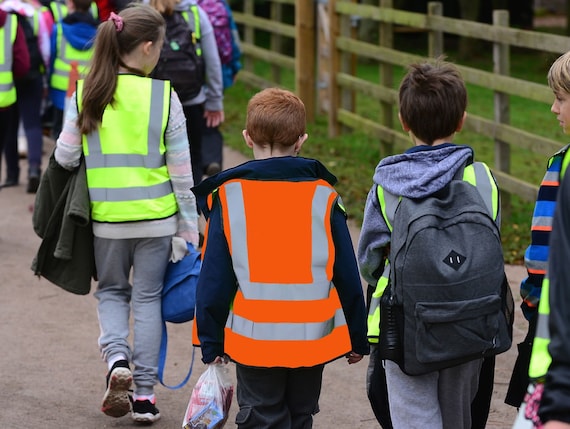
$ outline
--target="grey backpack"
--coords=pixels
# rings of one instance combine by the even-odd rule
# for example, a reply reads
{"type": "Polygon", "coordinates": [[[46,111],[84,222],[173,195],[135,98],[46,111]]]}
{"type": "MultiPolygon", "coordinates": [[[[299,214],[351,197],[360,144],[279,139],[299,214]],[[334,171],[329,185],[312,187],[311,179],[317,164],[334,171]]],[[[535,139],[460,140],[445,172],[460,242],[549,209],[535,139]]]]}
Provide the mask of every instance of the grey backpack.
{"type": "MultiPolygon", "coordinates": [[[[388,214],[391,210],[394,218],[386,223],[393,228],[389,258],[391,264],[390,285],[385,293],[390,294],[390,299],[382,301],[401,307],[392,312],[400,315],[397,321],[402,350],[399,366],[408,375],[419,375],[457,365],[471,360],[494,355],[507,351],[511,347],[514,303],[504,270],[504,262],[499,228],[494,219],[490,191],[484,200],[483,188],[488,191],[494,187],[494,180],[483,163],[469,164],[465,169],[477,182],[477,187],[459,178],[431,196],[421,199],[400,198],[392,196],[386,200],[388,214]]],[[[381,330],[381,340],[386,333],[381,330]]]]}

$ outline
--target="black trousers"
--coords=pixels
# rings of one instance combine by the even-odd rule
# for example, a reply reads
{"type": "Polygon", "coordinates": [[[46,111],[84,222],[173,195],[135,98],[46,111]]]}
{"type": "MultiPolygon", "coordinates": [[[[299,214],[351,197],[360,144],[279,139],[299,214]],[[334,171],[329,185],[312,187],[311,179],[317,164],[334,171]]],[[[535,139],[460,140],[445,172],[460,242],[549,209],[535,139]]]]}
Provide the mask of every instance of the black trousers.
{"type": "Polygon", "coordinates": [[[323,364],[307,368],[256,368],[236,364],[237,386],[237,400],[239,407],[239,411],[236,417],[236,424],[239,429],[311,429],[313,422],[313,415],[319,411],[318,403],[322,385],[323,364]]]}

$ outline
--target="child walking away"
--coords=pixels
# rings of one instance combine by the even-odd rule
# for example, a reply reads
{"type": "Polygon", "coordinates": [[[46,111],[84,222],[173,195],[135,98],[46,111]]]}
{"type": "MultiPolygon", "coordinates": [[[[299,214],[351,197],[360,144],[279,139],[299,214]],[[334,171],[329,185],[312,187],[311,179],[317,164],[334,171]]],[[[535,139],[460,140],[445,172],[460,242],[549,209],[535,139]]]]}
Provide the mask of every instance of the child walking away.
{"type": "Polygon", "coordinates": [[[196,5],[197,0],[145,0],[164,16],[167,26],[167,39],[158,64],[153,73],[154,78],[171,80],[182,102],[186,119],[187,131],[190,143],[191,159],[195,184],[199,183],[203,175],[203,165],[202,122],[206,121],[209,127],[215,127],[224,122],[222,74],[221,65],[217,50],[215,34],[206,12],[196,5]],[[186,54],[186,61],[180,61],[177,53],[186,54]],[[192,71],[203,68],[201,75],[192,71]],[[176,63],[181,66],[172,68],[176,63]],[[187,90],[194,87],[195,91],[187,90]],[[177,61],[171,61],[174,56],[177,61]]]}
{"type": "Polygon", "coordinates": [[[98,23],[90,12],[91,0],[69,0],[67,6],[68,14],[61,20],[56,20],[51,38],[51,49],[52,55],[49,76],[49,95],[53,108],[53,115],[52,138],[57,139],[61,130],[65,104],[66,94],[69,86],[70,74],[72,68],[71,64],[75,61],[79,64],[79,70],[81,77],[86,75],[93,52],[93,43],[98,23]]]}
{"type": "Polygon", "coordinates": [[[336,179],[318,160],[296,157],[307,137],[304,106],[300,99],[289,91],[269,87],[249,100],[244,138],[256,159],[206,179],[193,190],[207,221],[202,269],[197,288],[196,326],[204,364],[219,363],[228,357],[236,363],[238,412],[236,422],[238,428],[282,427],[287,428],[310,428],[318,406],[324,365],[344,355],[349,364],[359,362],[369,351],[366,335],[366,312],[361,282],[341,200],[334,187],[336,179]]]}
{"type": "MultiPolygon", "coordinates": [[[[213,26],[222,68],[224,91],[233,85],[236,78],[237,74],[242,68],[241,60],[241,54],[238,30],[230,7],[225,0],[199,0],[198,5],[205,10],[208,15],[213,26]]],[[[204,174],[210,176],[217,173],[221,170],[223,163],[223,136],[219,127],[208,126],[204,119],[202,132],[203,144],[203,162],[204,174]]]]}
{"type": "Polygon", "coordinates": [[[500,234],[500,204],[498,188],[488,167],[482,162],[473,162],[474,154],[472,148],[453,144],[454,134],[461,130],[466,116],[467,92],[460,74],[451,64],[438,60],[433,63],[413,64],[404,78],[399,89],[400,109],[399,116],[403,129],[411,136],[414,146],[403,154],[385,157],[376,167],[374,182],[367,199],[358,250],[361,274],[369,284],[377,284],[369,307],[369,328],[380,325],[377,358],[384,359],[391,420],[394,428],[472,428],[472,405],[476,396],[483,361],[509,349],[511,344],[513,302],[505,275],[500,234]]]}
{"type": "MultiPolygon", "coordinates": [[[[26,151],[28,163],[27,175],[28,179],[27,193],[35,193],[38,187],[40,179],[43,144],[43,133],[41,117],[41,108],[44,101],[44,81],[50,56],[50,35],[53,25],[53,21],[50,11],[37,0],[4,0],[0,5],[2,9],[17,14],[19,22],[24,31],[26,42],[30,56],[30,70],[25,76],[16,80],[19,118],[25,132],[27,147],[26,151]]],[[[17,144],[5,147],[8,176],[4,186],[14,186],[18,184],[20,173],[20,155],[17,144]]]]}
{"type": "Polygon", "coordinates": [[[108,368],[105,391],[101,408],[105,414],[115,417],[123,416],[131,410],[129,390],[133,381],[132,417],[136,422],[153,423],[160,418],[154,391],[157,380],[157,370],[162,328],[161,293],[164,275],[171,253],[172,241],[181,239],[198,246],[197,211],[194,196],[190,190],[193,184],[184,115],[180,101],[167,82],[147,78],[158,60],[165,33],[165,24],[161,15],[149,6],[136,4],[125,9],[118,15],[111,13],[109,20],[100,24],[94,43],[93,64],[85,80],[79,80],[66,112],[64,126],[56,144],[55,159],[64,168],[75,169],[84,157],[85,162],[93,226],[95,260],[98,282],[96,293],[100,326],[99,347],[108,368]],[[134,316],[133,344],[128,343],[130,309],[134,316]]]}
{"type": "Polygon", "coordinates": [[[2,49],[4,54],[0,56],[0,80],[3,84],[0,90],[0,122],[2,125],[0,128],[0,171],[1,173],[2,155],[6,146],[13,145],[17,148],[18,128],[18,115],[16,103],[17,97],[15,79],[25,76],[28,72],[30,68],[30,59],[28,50],[26,45],[25,34],[15,15],[6,12],[0,8],[0,43],[2,43],[2,49]]]}

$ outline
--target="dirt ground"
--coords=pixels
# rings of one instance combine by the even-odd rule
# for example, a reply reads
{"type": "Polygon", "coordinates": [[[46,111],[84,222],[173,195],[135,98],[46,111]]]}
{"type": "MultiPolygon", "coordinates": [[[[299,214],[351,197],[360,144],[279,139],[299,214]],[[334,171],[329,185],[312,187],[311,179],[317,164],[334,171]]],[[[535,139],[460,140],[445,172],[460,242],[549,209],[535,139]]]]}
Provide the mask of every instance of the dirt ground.
{"type": "MultiPolygon", "coordinates": [[[[133,423],[128,416],[116,419],[104,415],[100,410],[100,403],[105,387],[106,365],[101,361],[97,347],[98,327],[95,298],[91,295],[79,296],[66,292],[44,279],[37,279],[29,268],[40,243],[32,228],[31,211],[35,197],[25,193],[26,178],[23,172],[19,187],[0,189],[0,342],[2,350],[0,354],[0,429],[41,428],[49,429],[82,428],[113,428],[132,427],[133,423]]],[[[365,376],[368,359],[364,358],[359,364],[349,366],[343,359],[326,366],[320,405],[321,411],[314,418],[314,428],[371,429],[379,427],[370,408],[365,392],[365,376]]],[[[517,309],[513,345],[512,349],[497,358],[494,396],[487,429],[511,429],[517,410],[503,403],[516,352],[516,343],[522,340],[526,331],[526,323],[517,309]]],[[[178,390],[170,390],[160,385],[156,388],[157,402],[163,418],[152,427],[158,428],[179,428],[194,384],[205,368],[197,351],[192,378],[186,386],[178,390]]],[[[177,384],[184,376],[191,361],[191,323],[180,325],[169,325],[169,346],[165,379],[166,383],[177,384]]],[[[518,287],[525,274],[524,267],[509,265],[507,273],[518,306],[518,287]]],[[[246,159],[238,153],[225,149],[225,167],[242,163],[246,159]]],[[[234,399],[228,426],[232,428],[237,406],[234,399]]],[[[358,236],[358,229],[352,228],[354,243],[358,236]]],[[[46,154],[51,152],[53,145],[47,141],[46,154]]],[[[21,170],[26,172],[27,166],[25,159],[21,163],[21,170]]],[[[233,366],[229,364],[230,372],[234,377],[233,366]]]]}

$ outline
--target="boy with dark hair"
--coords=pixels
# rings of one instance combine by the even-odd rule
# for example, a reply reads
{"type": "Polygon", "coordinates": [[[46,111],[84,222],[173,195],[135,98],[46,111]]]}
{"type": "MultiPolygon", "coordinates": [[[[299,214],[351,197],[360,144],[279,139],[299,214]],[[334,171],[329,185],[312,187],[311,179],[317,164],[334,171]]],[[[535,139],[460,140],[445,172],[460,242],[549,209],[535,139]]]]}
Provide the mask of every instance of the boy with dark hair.
{"type": "Polygon", "coordinates": [[[325,364],[343,356],[352,364],[360,361],[369,350],[366,338],[366,312],[361,282],[341,200],[333,187],[337,180],[318,160],[296,157],[307,137],[305,109],[301,100],[291,92],[271,87],[256,94],[248,104],[246,126],[243,136],[255,159],[206,179],[193,190],[207,221],[202,268],[197,288],[196,325],[204,363],[224,362],[226,356],[236,363],[238,412],[235,422],[239,428],[284,427],[310,428],[317,411],[325,364]]]}
{"type": "MultiPolygon", "coordinates": [[[[376,168],[373,185],[368,195],[358,247],[358,258],[361,274],[368,283],[376,286],[370,302],[368,325],[368,336],[373,344],[384,333],[379,330],[380,320],[380,299],[388,284],[390,273],[389,249],[392,242],[392,227],[386,219],[388,202],[380,198],[379,190],[395,196],[415,200],[421,200],[445,188],[473,160],[474,152],[470,147],[452,144],[456,132],[461,130],[466,117],[467,93],[464,82],[457,69],[452,65],[443,61],[411,65],[400,86],[399,93],[400,105],[399,118],[403,128],[409,135],[415,146],[403,153],[382,159],[376,168]]],[[[405,373],[398,364],[390,360],[384,361],[391,419],[394,428],[419,428],[472,427],[471,407],[477,392],[483,359],[479,358],[457,365],[419,375],[412,376],[405,373]]],[[[493,219],[498,227],[500,222],[498,189],[488,167],[481,163],[477,163],[482,172],[474,184],[483,198],[493,209],[493,219]],[[481,177],[486,179],[479,183],[481,177]]],[[[375,359],[382,359],[372,350],[375,359]]]]}

